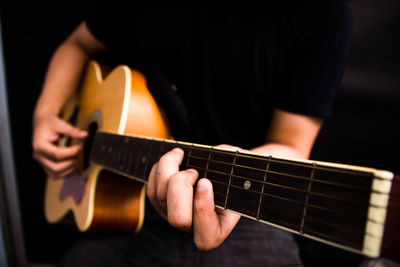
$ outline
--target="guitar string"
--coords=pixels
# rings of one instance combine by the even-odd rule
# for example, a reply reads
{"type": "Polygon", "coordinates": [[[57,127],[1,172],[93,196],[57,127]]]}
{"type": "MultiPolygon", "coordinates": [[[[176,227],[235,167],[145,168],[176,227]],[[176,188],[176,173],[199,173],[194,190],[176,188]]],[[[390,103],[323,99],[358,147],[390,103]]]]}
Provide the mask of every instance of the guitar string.
{"type": "MultiPolygon", "coordinates": [[[[381,206],[369,203],[369,196],[367,202],[356,201],[353,199],[348,199],[332,195],[315,192],[308,192],[305,190],[290,187],[267,182],[263,184],[269,185],[267,186],[268,190],[272,187],[289,191],[295,191],[291,193],[297,194],[296,193],[304,194],[304,198],[308,195],[319,197],[321,197],[332,200],[337,201],[342,201],[348,204],[357,205],[364,205],[380,208],[381,206]]],[[[228,184],[212,178],[210,177],[206,177],[207,179],[225,186],[229,186],[228,184]]],[[[246,189],[242,186],[237,186],[235,187],[245,190],[251,191],[258,195],[260,195],[262,192],[254,190],[246,189]]],[[[294,202],[297,200],[288,198],[288,200],[290,200],[294,202]]],[[[286,192],[286,195],[292,195],[288,192],[286,192]]],[[[217,171],[211,170],[214,173],[218,173],[217,171]]],[[[261,182],[257,182],[257,183],[262,184],[261,182]]],[[[274,196],[276,195],[272,195],[270,196],[274,196]]]]}
{"type": "MultiPolygon", "coordinates": [[[[276,199],[292,203],[301,205],[302,206],[304,205],[308,207],[314,208],[328,212],[337,214],[339,215],[348,216],[348,214],[344,214],[339,212],[339,211],[326,207],[315,205],[317,204],[307,203],[285,197],[272,194],[268,193],[264,193],[261,195],[266,196],[275,199],[276,199]]],[[[236,188],[241,190],[245,190],[245,192],[248,192],[254,194],[254,196],[258,197],[262,193],[249,189],[242,189],[244,188],[236,185],[230,185],[230,187],[236,188]]],[[[220,181],[210,178],[206,178],[208,179],[212,182],[226,186],[228,186],[228,184],[220,182],[220,181]]],[[[354,208],[354,210],[359,210],[359,208],[354,208]]]]}
{"type": "MultiPolygon", "coordinates": [[[[317,179],[314,178],[312,181],[317,182],[331,186],[337,187],[341,187],[347,189],[359,191],[371,193],[376,191],[370,189],[354,186],[338,183],[317,179]]],[[[266,171],[261,169],[235,164],[214,160],[210,160],[210,153],[208,159],[203,158],[190,155],[188,156],[187,161],[191,158],[200,160],[207,161],[207,163],[212,162],[222,164],[229,166],[233,166],[251,170],[258,171],[263,175],[266,171]]],[[[267,171],[267,173],[289,177],[300,180],[306,181],[310,181],[310,178],[303,176],[296,175],[285,173],[273,171],[267,171]]],[[[234,175],[236,178],[249,180],[250,181],[260,183],[264,183],[264,182],[248,177],[243,177],[238,175],[234,175]]],[[[201,169],[201,167],[193,165],[190,167],[201,169]]],[[[223,174],[228,175],[228,173],[220,172],[223,174]]],[[[297,190],[297,188],[291,188],[289,189],[297,190]]],[[[136,164],[136,169],[137,169],[139,164],[136,164]]],[[[191,151],[194,147],[190,147],[191,151]]],[[[150,151],[149,149],[148,154],[151,154],[150,151]]],[[[266,183],[270,185],[272,183],[266,183]]],[[[273,182],[272,185],[276,185],[273,182]]],[[[278,186],[282,186],[277,184],[276,184],[278,186]]],[[[148,163],[146,160],[146,164],[148,163]]]]}
{"type": "MultiPolygon", "coordinates": [[[[215,160],[209,160],[212,162],[218,163],[241,168],[250,170],[259,171],[260,173],[260,177],[264,175],[264,173],[268,173],[273,174],[284,176],[307,182],[309,182],[311,179],[305,176],[296,175],[280,172],[274,171],[255,168],[238,164],[233,164],[215,160]]],[[[371,192],[371,190],[370,189],[358,187],[341,183],[337,183],[318,179],[316,179],[314,177],[313,181],[325,184],[327,184],[348,189],[353,189],[358,191],[371,192]]],[[[193,156],[190,157],[194,159],[205,160],[207,159],[193,156]]],[[[252,178],[248,178],[242,177],[241,178],[250,180],[252,178]]],[[[261,181],[253,179],[252,180],[256,182],[261,182],[261,181]]],[[[310,169],[310,174],[311,172],[314,169],[310,169]]],[[[202,168],[198,166],[197,166],[195,167],[202,168]]]]}
{"type": "MultiPolygon", "coordinates": [[[[188,155],[186,160],[193,159],[203,160],[205,162],[209,162],[223,164],[227,166],[232,166],[241,168],[260,172],[260,175],[264,176],[264,173],[269,173],[273,175],[279,175],[292,178],[297,180],[306,182],[310,181],[310,178],[304,176],[296,175],[280,172],[268,170],[268,171],[261,169],[256,168],[242,165],[238,164],[234,164],[216,160],[197,157],[192,155],[188,155]]],[[[352,190],[366,192],[370,193],[375,191],[368,188],[364,188],[350,185],[341,183],[337,183],[329,181],[314,178],[313,181],[328,185],[330,186],[339,187],[352,190]]],[[[236,178],[249,180],[250,181],[260,183],[264,183],[264,182],[249,177],[245,177],[238,175],[234,175],[236,178]]],[[[139,159],[137,159],[136,169],[140,167],[139,159]]],[[[191,165],[191,167],[202,169],[200,166],[191,165]]],[[[229,175],[228,173],[219,172],[222,174],[229,175]]],[[[271,184],[270,182],[266,184],[271,184]]],[[[291,188],[295,190],[295,188],[291,188]]]]}
{"type": "MultiPolygon", "coordinates": [[[[271,157],[255,156],[239,152],[241,158],[247,158],[257,160],[264,162],[272,162],[290,165],[290,166],[294,166],[303,167],[311,169],[323,170],[331,172],[347,174],[351,175],[355,175],[361,178],[378,179],[383,179],[378,177],[373,178],[370,172],[351,170],[341,169],[334,167],[327,167],[316,164],[316,165],[298,162],[271,157]]],[[[218,147],[206,146],[202,146],[191,143],[184,144],[178,141],[173,142],[169,140],[159,140],[148,138],[143,138],[139,137],[129,136],[130,138],[149,141],[163,143],[170,143],[173,147],[177,145],[184,147],[193,147],[191,148],[207,152],[210,152],[210,149],[215,149],[214,153],[224,154],[230,156],[235,156],[236,151],[232,152],[218,149],[218,147]]],[[[116,138],[127,137],[122,135],[101,132],[101,134],[105,134],[116,138]]],[[[282,173],[283,176],[288,174],[282,173]]],[[[222,163],[228,164],[226,161],[222,163]]],[[[166,153],[170,150],[165,150],[166,153]]]]}

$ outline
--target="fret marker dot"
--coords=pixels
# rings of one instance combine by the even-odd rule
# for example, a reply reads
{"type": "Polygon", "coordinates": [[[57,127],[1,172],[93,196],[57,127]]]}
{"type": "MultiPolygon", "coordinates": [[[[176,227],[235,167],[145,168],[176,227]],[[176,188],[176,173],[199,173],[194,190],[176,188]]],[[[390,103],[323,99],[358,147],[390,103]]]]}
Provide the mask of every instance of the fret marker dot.
{"type": "Polygon", "coordinates": [[[250,188],[251,186],[251,182],[248,180],[247,179],[244,183],[244,187],[246,190],[250,188]]]}
{"type": "Polygon", "coordinates": [[[145,163],[146,161],[146,157],[142,157],[142,160],[141,158],[142,163],[145,163]]]}

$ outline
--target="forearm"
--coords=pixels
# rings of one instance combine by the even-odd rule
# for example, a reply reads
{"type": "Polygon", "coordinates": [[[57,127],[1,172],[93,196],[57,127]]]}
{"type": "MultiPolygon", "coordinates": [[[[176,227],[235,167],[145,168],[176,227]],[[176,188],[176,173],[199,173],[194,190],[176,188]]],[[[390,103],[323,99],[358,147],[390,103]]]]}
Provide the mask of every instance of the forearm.
{"type": "Polygon", "coordinates": [[[35,109],[34,118],[35,120],[47,115],[58,115],[65,103],[77,87],[79,83],[87,62],[94,55],[106,51],[107,47],[94,37],[83,22],[77,28],[58,48],[54,54],[48,68],[43,86],[42,92],[40,96],[35,109]]]}
{"type": "Polygon", "coordinates": [[[83,70],[88,60],[88,55],[77,45],[69,43],[63,43],[56,51],[49,65],[41,94],[35,108],[34,119],[38,119],[44,115],[50,114],[57,115],[65,103],[77,86],[83,70]]]}
{"type": "Polygon", "coordinates": [[[271,125],[267,134],[265,144],[250,150],[253,152],[260,153],[266,155],[270,155],[278,157],[289,158],[305,159],[309,158],[313,146],[323,122],[320,118],[292,113],[276,109],[273,114],[271,125]]]}
{"type": "Polygon", "coordinates": [[[296,148],[289,145],[282,144],[276,143],[267,143],[267,144],[251,149],[251,151],[257,153],[265,155],[269,155],[277,157],[285,158],[302,159],[307,159],[309,155],[301,151],[300,151],[296,148]]]}

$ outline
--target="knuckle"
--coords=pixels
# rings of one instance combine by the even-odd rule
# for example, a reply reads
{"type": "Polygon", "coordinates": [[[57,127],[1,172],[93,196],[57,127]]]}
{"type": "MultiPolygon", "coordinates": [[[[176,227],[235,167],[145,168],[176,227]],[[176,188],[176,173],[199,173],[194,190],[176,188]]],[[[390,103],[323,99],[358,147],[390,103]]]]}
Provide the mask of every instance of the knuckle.
{"type": "Polygon", "coordinates": [[[185,175],[181,172],[176,172],[178,173],[173,174],[170,178],[169,182],[173,184],[179,183],[183,180],[184,176],[185,175]]]}
{"type": "Polygon", "coordinates": [[[40,152],[42,150],[42,146],[41,146],[40,142],[33,142],[32,145],[33,151],[36,152],[40,152]]]}
{"type": "Polygon", "coordinates": [[[52,154],[52,156],[55,161],[59,161],[63,160],[64,157],[63,156],[62,152],[59,150],[54,150],[52,154]]]}
{"type": "Polygon", "coordinates": [[[174,213],[168,213],[168,222],[173,226],[177,228],[186,229],[190,229],[192,220],[187,216],[184,216],[184,215],[177,212],[172,212],[174,213]]]}
{"type": "Polygon", "coordinates": [[[166,201],[166,194],[164,190],[160,187],[158,189],[157,187],[156,197],[159,202],[161,202],[165,203],[166,201]]]}
{"type": "Polygon", "coordinates": [[[217,247],[217,245],[213,243],[216,243],[212,241],[207,241],[203,239],[201,239],[195,238],[195,244],[198,249],[204,251],[208,251],[213,249],[217,247]]]}
{"type": "Polygon", "coordinates": [[[167,160],[170,154],[168,152],[164,154],[160,157],[159,161],[164,161],[166,158],[167,160]]]}
{"type": "Polygon", "coordinates": [[[147,187],[147,194],[150,199],[154,199],[155,197],[155,191],[154,186],[153,186],[149,184],[147,187]]]}

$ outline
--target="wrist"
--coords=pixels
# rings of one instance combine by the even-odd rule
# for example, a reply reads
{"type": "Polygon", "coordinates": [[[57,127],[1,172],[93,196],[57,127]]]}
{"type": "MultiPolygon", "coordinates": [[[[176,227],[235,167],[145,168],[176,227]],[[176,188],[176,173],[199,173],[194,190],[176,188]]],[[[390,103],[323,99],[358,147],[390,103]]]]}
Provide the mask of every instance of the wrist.
{"type": "Polygon", "coordinates": [[[54,109],[48,108],[40,108],[35,110],[33,116],[33,120],[34,124],[42,120],[43,118],[55,116],[58,117],[59,112],[54,109]]]}

